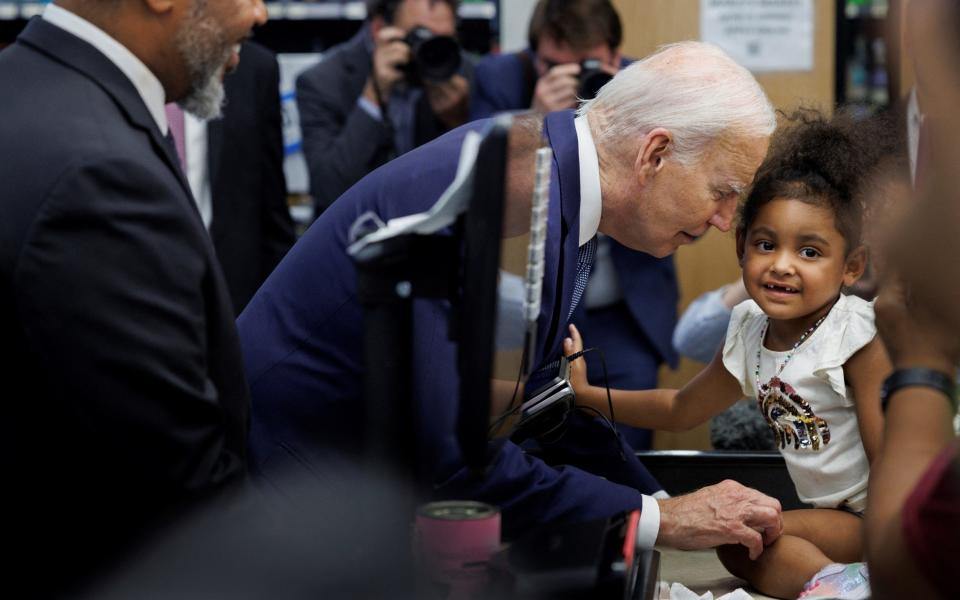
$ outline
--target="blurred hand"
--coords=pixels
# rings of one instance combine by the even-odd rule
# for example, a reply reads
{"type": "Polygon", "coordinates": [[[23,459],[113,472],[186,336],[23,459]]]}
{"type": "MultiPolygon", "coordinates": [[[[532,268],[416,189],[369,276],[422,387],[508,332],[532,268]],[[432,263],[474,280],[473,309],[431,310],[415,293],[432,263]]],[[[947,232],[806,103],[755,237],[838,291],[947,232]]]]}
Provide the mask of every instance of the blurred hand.
{"type": "Polygon", "coordinates": [[[779,501],[731,480],[726,480],[721,483],[706,487],[686,495],[660,500],[661,524],[657,542],[675,548],[686,550],[705,549],[727,544],[739,544],[746,547],[752,560],[760,556],[765,546],[771,544],[783,533],[782,511],[779,501]]]}
{"type": "MultiPolygon", "coordinates": [[[[582,356],[570,362],[570,383],[576,393],[579,394],[589,386],[587,375],[587,368],[585,359],[582,356]]],[[[570,324],[569,329],[570,337],[565,338],[563,344],[563,352],[564,356],[569,356],[584,349],[582,338],[574,324],[570,324]]]]}
{"type": "Polygon", "coordinates": [[[917,303],[900,279],[891,273],[885,280],[875,306],[877,329],[895,368],[925,367],[935,369],[951,375],[960,361],[960,336],[929,312],[928,308],[917,303]]]}
{"type": "Polygon", "coordinates": [[[466,122],[468,113],[469,85],[466,79],[460,75],[455,75],[450,79],[443,82],[426,82],[425,87],[427,97],[433,112],[444,124],[448,128],[454,128],[466,122]]]}
{"type": "Polygon", "coordinates": [[[535,89],[531,107],[535,111],[544,113],[571,108],[577,105],[577,91],[579,83],[580,65],[576,63],[555,65],[544,75],[538,79],[535,89]]]}
{"type": "Polygon", "coordinates": [[[385,26],[375,35],[372,63],[372,72],[364,89],[364,96],[373,103],[378,104],[376,90],[379,90],[380,96],[383,101],[387,100],[397,82],[406,77],[401,67],[410,61],[410,48],[404,41],[404,32],[400,28],[385,26]]]}

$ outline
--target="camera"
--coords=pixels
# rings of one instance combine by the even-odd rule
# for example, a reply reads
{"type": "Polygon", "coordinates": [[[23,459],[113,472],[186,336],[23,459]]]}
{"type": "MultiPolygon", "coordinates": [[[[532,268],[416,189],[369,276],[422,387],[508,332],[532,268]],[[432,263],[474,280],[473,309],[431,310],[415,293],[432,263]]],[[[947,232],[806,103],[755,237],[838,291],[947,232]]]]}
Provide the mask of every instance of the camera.
{"type": "Polygon", "coordinates": [[[410,81],[416,83],[423,81],[443,82],[448,80],[459,70],[461,63],[460,45],[455,38],[448,36],[436,35],[429,29],[420,25],[411,30],[403,40],[411,48],[411,60],[404,68],[410,81]]]}
{"type": "Polygon", "coordinates": [[[602,62],[598,59],[585,59],[580,64],[581,70],[578,78],[579,84],[577,93],[579,98],[583,100],[588,100],[594,98],[598,92],[605,84],[611,80],[613,76],[602,69],[602,62]]]}

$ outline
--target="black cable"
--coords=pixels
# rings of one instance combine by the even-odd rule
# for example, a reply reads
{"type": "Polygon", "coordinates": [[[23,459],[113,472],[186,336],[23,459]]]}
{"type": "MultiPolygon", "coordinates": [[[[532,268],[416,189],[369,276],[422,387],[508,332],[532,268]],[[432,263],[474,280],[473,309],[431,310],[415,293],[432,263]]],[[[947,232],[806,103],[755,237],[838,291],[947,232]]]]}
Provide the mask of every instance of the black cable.
{"type": "Polygon", "coordinates": [[[516,380],[514,389],[506,410],[492,422],[488,429],[488,437],[508,418],[521,408],[522,405],[514,406],[522,377],[525,370],[528,358],[526,347],[521,356],[520,365],[516,380]]]}
{"type": "Polygon", "coordinates": [[[622,449],[623,445],[621,434],[615,425],[616,422],[609,382],[608,372],[603,351],[597,347],[592,347],[577,352],[567,357],[567,361],[571,362],[580,358],[586,353],[595,351],[599,354],[608,404],[609,416],[609,420],[598,410],[592,407],[581,405],[575,405],[575,408],[591,410],[600,415],[610,428],[615,438],[621,459],[625,461],[626,459],[622,449]]]}

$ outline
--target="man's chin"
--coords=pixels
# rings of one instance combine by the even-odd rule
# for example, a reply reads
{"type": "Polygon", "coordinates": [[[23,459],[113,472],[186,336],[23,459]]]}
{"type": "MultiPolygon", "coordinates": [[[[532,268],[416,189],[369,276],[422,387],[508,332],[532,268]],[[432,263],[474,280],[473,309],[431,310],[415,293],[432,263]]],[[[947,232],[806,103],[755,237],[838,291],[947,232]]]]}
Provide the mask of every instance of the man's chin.
{"type": "Polygon", "coordinates": [[[195,89],[183,100],[179,104],[183,110],[202,120],[213,120],[221,117],[225,96],[223,84],[223,69],[221,69],[200,88],[195,89]]]}

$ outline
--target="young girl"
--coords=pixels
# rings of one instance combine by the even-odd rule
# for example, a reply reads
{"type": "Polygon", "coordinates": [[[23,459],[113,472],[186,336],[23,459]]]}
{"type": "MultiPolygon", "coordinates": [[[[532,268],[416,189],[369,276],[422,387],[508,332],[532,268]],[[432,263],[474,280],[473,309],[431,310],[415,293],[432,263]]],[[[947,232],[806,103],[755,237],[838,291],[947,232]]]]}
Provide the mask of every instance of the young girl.
{"type": "MultiPolygon", "coordinates": [[[[884,144],[859,142],[864,133],[845,117],[829,121],[805,113],[798,124],[779,137],[758,173],[741,212],[736,245],[745,286],[751,298],[734,308],[724,346],[707,367],[680,390],[611,391],[617,421],[634,426],[677,431],[693,428],[745,396],[756,398],[761,411],[774,434],[801,499],[817,508],[784,512],[784,534],[752,562],[743,547],[729,546],[718,550],[723,565],[765,594],[794,599],[801,593],[820,594],[828,587],[857,587],[836,598],[859,598],[868,590],[861,564],[848,567],[836,564],[862,561],[861,516],[865,510],[869,463],[879,449],[882,421],[878,392],[891,367],[875,330],[873,304],[840,292],[860,279],[866,265],[866,249],[860,244],[862,209],[854,191],[858,180],[880,154],[884,144]]],[[[579,404],[607,412],[607,389],[587,385],[584,360],[573,360],[571,377],[579,404]]],[[[584,347],[575,327],[571,325],[564,353],[576,353],[584,347]]]]}

